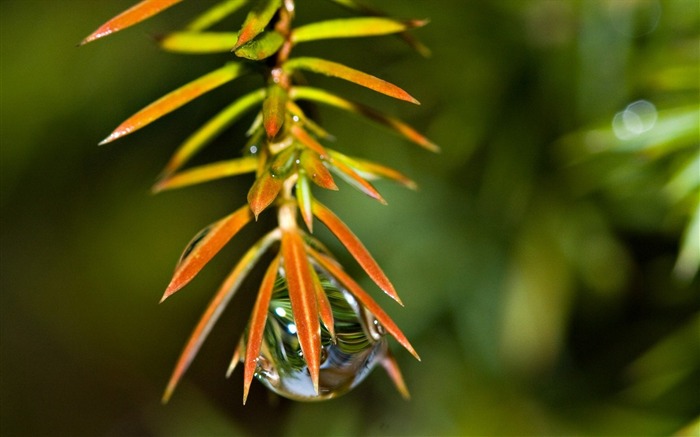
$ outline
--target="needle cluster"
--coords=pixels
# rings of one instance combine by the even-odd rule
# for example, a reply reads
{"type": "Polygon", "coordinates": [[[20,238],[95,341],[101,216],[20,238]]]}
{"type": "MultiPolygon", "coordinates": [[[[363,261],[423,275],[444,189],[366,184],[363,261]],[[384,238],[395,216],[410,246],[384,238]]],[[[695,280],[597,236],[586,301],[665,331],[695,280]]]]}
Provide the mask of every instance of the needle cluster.
{"type": "MultiPolygon", "coordinates": [[[[236,349],[232,363],[244,362],[244,402],[254,375],[275,281],[284,272],[301,349],[317,391],[321,357],[320,326],[334,335],[333,311],[316,272],[321,268],[346,289],[405,349],[418,358],[408,339],[382,309],[343,269],[312,234],[315,219],[327,226],[379,288],[401,304],[395,288],[363,244],[337,216],[313,196],[312,186],[337,191],[336,176],[375,200],[386,203],[371,181],[384,177],[414,189],[416,184],[402,173],[378,163],[348,155],[325,145],[334,138],[302,110],[305,104],[329,105],[361,116],[379,124],[427,150],[438,151],[438,147],[406,123],[363,104],[298,81],[306,73],[322,74],[351,82],[390,97],[418,105],[418,101],[400,87],[379,78],[334,61],[312,57],[293,57],[293,49],[299,44],[322,39],[363,37],[396,34],[423,55],[428,50],[407,32],[427,23],[419,20],[397,20],[353,0],[330,0],[356,13],[357,17],[329,20],[294,26],[295,0],[224,0],[201,14],[182,30],[157,38],[162,49],[180,53],[227,53],[232,58],[225,65],[176,89],[142,109],[118,126],[102,143],[108,143],[133,132],[206,93],[245,75],[259,74],[264,85],[237,98],[184,141],[167,164],[153,191],[157,192],[251,172],[255,176],[244,206],[201,231],[185,249],[162,301],[182,288],[244,227],[253,222],[265,211],[274,210],[278,225],[247,250],[218,290],[185,346],[164,394],[166,402],[226,305],[264,253],[272,253],[272,259],[262,279],[246,336],[236,349]],[[185,169],[191,157],[249,111],[258,111],[242,156],[185,169]],[[238,32],[211,31],[212,26],[245,6],[250,8],[238,32]]],[[[83,41],[83,45],[143,21],[183,0],[144,0],[105,23],[83,41]]],[[[386,355],[383,364],[403,395],[408,394],[393,356],[386,355]]]]}

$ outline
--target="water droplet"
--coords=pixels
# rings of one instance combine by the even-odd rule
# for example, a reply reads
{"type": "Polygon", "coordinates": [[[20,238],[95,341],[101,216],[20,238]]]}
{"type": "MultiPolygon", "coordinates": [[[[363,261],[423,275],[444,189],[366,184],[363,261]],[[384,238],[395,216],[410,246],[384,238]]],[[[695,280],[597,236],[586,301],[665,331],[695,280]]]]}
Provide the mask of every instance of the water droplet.
{"type": "Polygon", "coordinates": [[[178,261],[177,266],[181,266],[189,256],[199,245],[204,239],[211,231],[214,225],[213,224],[206,227],[197,233],[190,241],[183,251],[178,261]]]}
{"type": "Polygon", "coordinates": [[[318,393],[314,392],[313,386],[297,335],[283,269],[280,270],[270,305],[261,354],[257,361],[256,378],[275,393],[294,400],[313,401],[328,399],[344,394],[360,383],[384,356],[387,350],[387,343],[383,336],[383,329],[375,320],[371,313],[362,307],[352,295],[337,284],[328,273],[317,268],[317,272],[330,303],[333,312],[336,338],[334,343],[329,332],[322,326],[321,340],[322,346],[318,393]]]}
{"type": "Polygon", "coordinates": [[[378,320],[374,319],[376,320],[373,320],[373,325],[377,333],[383,336],[386,332],[385,328],[380,324],[378,320]]]}

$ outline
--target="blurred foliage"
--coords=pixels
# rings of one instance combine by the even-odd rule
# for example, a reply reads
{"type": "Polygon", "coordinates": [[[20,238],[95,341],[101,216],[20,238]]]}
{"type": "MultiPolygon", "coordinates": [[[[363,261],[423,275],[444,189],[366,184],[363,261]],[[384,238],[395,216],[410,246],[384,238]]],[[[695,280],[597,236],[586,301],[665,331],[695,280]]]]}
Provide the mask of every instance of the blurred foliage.
{"type": "MultiPolygon", "coordinates": [[[[247,87],[241,83],[201,100],[117,145],[95,146],[122,118],[171,89],[222,64],[218,55],[189,58],[160,52],[148,37],[179,27],[201,6],[188,1],[137,29],[77,50],[74,46],[102,20],[125,8],[126,1],[3,0],[0,4],[2,165],[0,194],[2,207],[0,421],[1,435],[670,435],[693,435],[700,412],[700,295],[698,291],[698,81],[700,9],[696,0],[534,0],[409,2],[385,0],[381,8],[403,17],[429,17],[432,24],[416,33],[433,51],[427,62],[392,38],[313,44],[312,52],[371,72],[408,88],[424,105],[417,111],[347,86],[358,100],[382,106],[416,126],[443,147],[443,154],[429,158],[383,130],[320,108],[323,125],[359,155],[377,159],[390,152],[397,167],[420,183],[418,195],[387,183],[380,187],[391,208],[384,208],[349,190],[340,201],[326,200],[362,238],[397,286],[406,308],[387,308],[423,357],[419,364],[406,353],[397,354],[413,399],[405,403],[383,375],[372,375],[358,389],[336,400],[308,405],[272,397],[257,383],[242,408],[240,373],[222,385],[222,373],[252,303],[249,295],[234,301],[168,406],[158,403],[173,360],[213,289],[241,251],[233,245],[165,309],[156,305],[187,236],[243,202],[248,185],[232,179],[153,197],[147,193],[162,164],[186,134],[247,87]]],[[[307,8],[299,1],[298,22],[338,14],[337,6],[316,0],[307,8]]],[[[203,159],[228,156],[226,147],[240,148],[245,133],[235,128],[222,137],[203,159]]],[[[258,236],[241,234],[241,249],[258,236]]]]}

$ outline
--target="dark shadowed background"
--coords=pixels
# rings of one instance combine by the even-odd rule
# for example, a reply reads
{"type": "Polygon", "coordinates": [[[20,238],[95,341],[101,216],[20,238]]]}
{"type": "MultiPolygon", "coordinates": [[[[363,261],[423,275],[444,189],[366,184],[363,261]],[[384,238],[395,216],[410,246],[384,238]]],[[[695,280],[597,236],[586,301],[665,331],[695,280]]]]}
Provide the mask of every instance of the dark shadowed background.
{"type": "MultiPolygon", "coordinates": [[[[406,306],[400,309],[367,281],[363,282],[413,342],[423,359],[419,364],[392,342],[413,398],[404,402],[380,368],[359,387],[341,398],[321,403],[297,403],[272,396],[255,381],[247,405],[242,407],[242,370],[227,380],[223,376],[249,308],[246,299],[235,300],[209,338],[167,407],[159,399],[181,347],[216,287],[256,235],[255,226],[235,239],[188,287],[162,305],[157,305],[181,250],[197,231],[242,204],[252,179],[244,176],[153,196],[148,191],[168,158],[182,140],[227,103],[258,82],[247,78],[208,95],[133,135],[100,148],[96,144],[125,118],[168,91],[223,64],[229,55],[185,56],[160,52],[151,37],[180,27],[212,1],[188,1],[136,27],[80,48],[75,45],[104,21],[132,4],[130,0],[1,0],[0,5],[2,200],[0,432],[6,436],[405,435],[670,435],[696,422],[700,411],[700,294],[698,290],[699,237],[698,78],[700,7],[696,0],[507,0],[373,1],[378,6],[403,18],[430,18],[432,23],[414,33],[434,51],[427,60],[393,37],[311,43],[295,52],[323,56],[380,76],[407,89],[423,103],[416,107],[364,91],[355,86],[312,75],[310,81],[402,117],[439,144],[444,152],[434,156],[375,126],[333,110],[320,109],[320,121],[336,136],[338,149],[391,164],[417,181],[421,190],[412,193],[387,182],[377,184],[390,205],[379,205],[346,186],[324,198],[363,240],[395,284],[406,306]]],[[[210,146],[201,161],[236,156],[243,145],[247,118],[210,146]]],[[[348,15],[344,10],[322,0],[297,0],[298,22],[348,15]]],[[[332,239],[320,234],[349,267],[356,266],[332,239]]],[[[226,23],[234,30],[244,16],[239,13],[226,23]]]]}

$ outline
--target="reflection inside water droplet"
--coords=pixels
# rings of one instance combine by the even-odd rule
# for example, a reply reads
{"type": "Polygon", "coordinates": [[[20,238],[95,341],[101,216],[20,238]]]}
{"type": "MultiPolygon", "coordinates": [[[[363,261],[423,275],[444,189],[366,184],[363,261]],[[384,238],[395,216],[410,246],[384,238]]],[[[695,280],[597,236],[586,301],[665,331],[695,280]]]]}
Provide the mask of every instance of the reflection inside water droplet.
{"type": "Polygon", "coordinates": [[[326,328],[321,324],[321,342],[322,346],[319,379],[319,392],[315,393],[305,360],[302,353],[292,313],[287,286],[281,270],[276,283],[268,313],[268,321],[265,328],[261,354],[257,361],[256,376],[262,383],[277,394],[294,400],[311,401],[329,399],[345,393],[361,382],[384,356],[388,346],[383,336],[383,330],[371,314],[362,307],[351,294],[342,288],[324,271],[317,269],[318,276],[329,300],[333,313],[336,337],[334,341],[326,328]]]}

